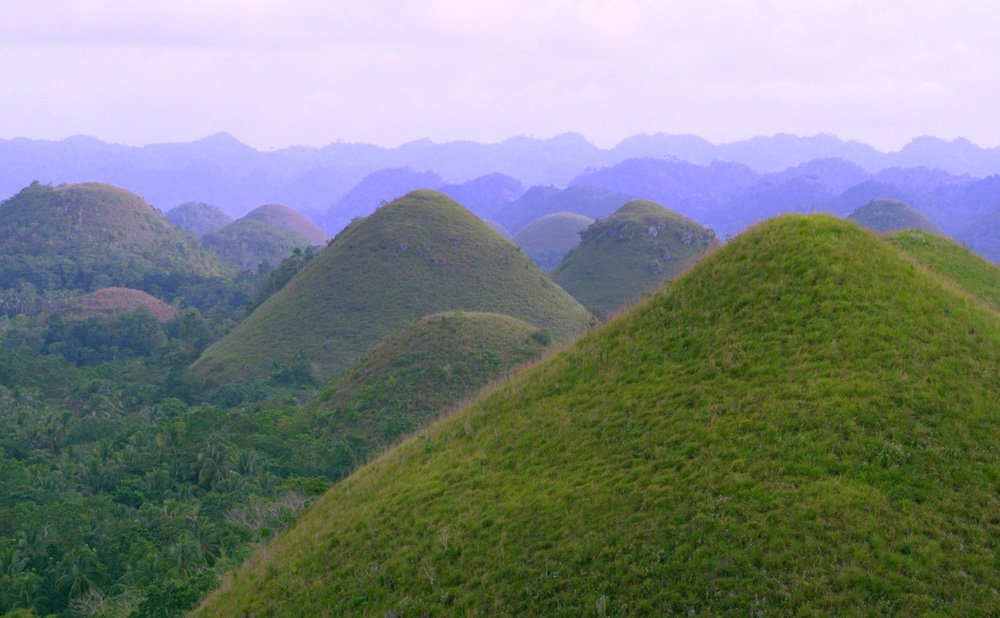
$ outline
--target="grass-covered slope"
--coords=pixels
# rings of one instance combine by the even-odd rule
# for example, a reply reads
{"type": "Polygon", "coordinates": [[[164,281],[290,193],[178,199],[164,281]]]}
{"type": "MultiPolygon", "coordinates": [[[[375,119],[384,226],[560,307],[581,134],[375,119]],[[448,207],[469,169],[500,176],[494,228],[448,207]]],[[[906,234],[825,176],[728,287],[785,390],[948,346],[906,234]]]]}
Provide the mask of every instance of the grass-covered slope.
{"type": "Polygon", "coordinates": [[[413,323],[382,341],[371,354],[356,366],[332,381],[322,390],[309,413],[310,434],[328,440],[350,440],[360,459],[399,437],[427,424],[464,399],[475,394],[490,382],[504,375],[514,367],[542,354],[551,338],[535,327],[515,318],[493,313],[447,312],[431,315],[413,323]]]}
{"type": "Polygon", "coordinates": [[[293,232],[304,238],[313,246],[322,246],[329,240],[325,232],[299,212],[285,205],[272,203],[263,205],[254,209],[245,215],[244,219],[260,221],[279,229],[293,232]]]}
{"type": "Polygon", "coordinates": [[[531,223],[515,235],[512,240],[519,247],[543,270],[549,270],[558,264],[567,252],[579,244],[581,234],[594,220],[586,216],[568,212],[562,212],[544,216],[531,223]]]}
{"type": "Polygon", "coordinates": [[[454,310],[496,312],[516,317],[562,338],[587,326],[591,315],[542,273],[522,252],[473,214],[443,194],[433,191],[414,191],[350,225],[282,289],[267,300],[229,334],[209,348],[193,366],[196,372],[221,380],[233,380],[268,374],[272,361],[288,363],[303,351],[321,378],[328,378],[353,364],[381,340],[413,320],[437,312],[454,310]]]}
{"type": "Polygon", "coordinates": [[[83,316],[96,313],[111,312],[124,312],[133,311],[145,306],[159,321],[164,322],[174,318],[178,313],[176,308],[140,290],[116,287],[108,287],[82,296],[67,303],[65,309],[59,312],[77,316],[83,316]]]}
{"type": "Polygon", "coordinates": [[[172,209],[165,213],[165,217],[176,226],[197,236],[201,237],[232,222],[232,218],[216,207],[209,204],[198,202],[187,202],[172,209]]]}
{"type": "Polygon", "coordinates": [[[184,278],[220,275],[224,268],[215,256],[197,245],[197,241],[172,225],[139,196],[111,185],[96,183],[51,186],[34,183],[0,205],[0,288],[27,282],[41,290],[62,288],[88,290],[117,286],[171,291],[184,278]]]}
{"type": "Polygon", "coordinates": [[[895,199],[876,199],[854,210],[848,218],[863,227],[879,234],[904,230],[920,230],[940,236],[946,236],[945,232],[935,223],[905,203],[895,199]]]}
{"type": "Polygon", "coordinates": [[[948,279],[992,308],[1000,312],[1000,267],[973,253],[953,240],[916,230],[908,230],[887,234],[885,238],[895,246],[903,250],[919,263],[934,272],[948,279]]]}
{"type": "Polygon", "coordinates": [[[655,615],[987,615],[998,605],[1000,537],[1000,409],[1000,329],[998,314],[914,263],[891,244],[845,221],[819,215],[781,217],[751,229],[618,318],[393,450],[333,488],[291,531],[258,553],[193,615],[197,616],[384,615],[544,616],[655,615]]]}
{"type": "Polygon", "coordinates": [[[718,243],[714,232],[685,217],[648,200],[633,200],[608,217],[598,220],[582,233],[579,245],[570,251],[549,274],[554,280],[596,315],[604,315],[624,305],[679,274],[688,263],[718,243]]]}
{"type": "Polygon", "coordinates": [[[222,260],[243,270],[257,271],[261,263],[268,263],[268,269],[274,268],[295,249],[304,249],[312,245],[307,239],[292,231],[277,228],[262,221],[250,219],[244,217],[204,236],[202,240],[205,247],[215,252],[222,260]]]}

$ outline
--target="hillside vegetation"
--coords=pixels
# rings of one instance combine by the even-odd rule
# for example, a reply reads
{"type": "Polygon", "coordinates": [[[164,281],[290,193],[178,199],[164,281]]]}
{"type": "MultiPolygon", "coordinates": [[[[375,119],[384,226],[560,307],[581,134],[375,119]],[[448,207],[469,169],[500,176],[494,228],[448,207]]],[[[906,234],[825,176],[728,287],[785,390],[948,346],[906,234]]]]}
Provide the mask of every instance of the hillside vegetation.
{"type": "Polygon", "coordinates": [[[328,239],[327,234],[311,221],[297,211],[287,206],[280,204],[266,204],[254,209],[245,215],[242,219],[260,221],[278,229],[293,232],[306,239],[310,245],[317,246],[324,245],[328,239]]]}
{"type": "Polygon", "coordinates": [[[592,316],[541,272],[521,251],[466,209],[439,192],[422,190],[411,192],[350,225],[282,289],[269,298],[229,334],[209,348],[191,368],[199,374],[222,381],[240,380],[267,374],[272,362],[288,363],[302,354],[313,364],[317,376],[325,380],[356,362],[382,339],[404,327],[410,321],[432,313],[455,310],[496,312],[516,317],[561,339],[586,327],[592,316]]]}
{"type": "Polygon", "coordinates": [[[503,376],[516,366],[541,354],[551,340],[550,336],[523,321],[507,316],[491,313],[448,312],[431,315],[411,324],[381,342],[367,358],[329,383],[320,393],[308,416],[310,434],[330,441],[337,440],[349,442],[358,460],[363,460],[378,449],[436,419],[462,400],[475,394],[491,381],[503,376]]]}
{"type": "Polygon", "coordinates": [[[232,222],[232,218],[214,206],[200,202],[187,202],[166,212],[165,217],[176,226],[199,237],[218,229],[232,222]]]}
{"type": "Polygon", "coordinates": [[[176,317],[177,312],[175,308],[140,290],[116,287],[101,289],[78,298],[68,304],[67,311],[76,316],[84,316],[90,314],[104,312],[123,312],[134,311],[142,307],[147,308],[161,323],[176,317]]]}
{"type": "Polygon", "coordinates": [[[997,313],[916,264],[896,247],[849,223],[826,216],[787,216],[758,225],[700,262],[690,272],[610,323],[383,456],[328,492],[290,532],[253,557],[194,616],[360,615],[885,615],[985,615],[997,606],[1000,523],[997,518],[1000,332],[997,313]]]}
{"type": "Polygon", "coordinates": [[[569,212],[562,212],[541,217],[521,230],[512,240],[518,246],[543,270],[548,271],[559,263],[567,252],[579,244],[581,234],[594,220],[589,217],[569,212]]]}
{"type": "Polygon", "coordinates": [[[34,183],[0,205],[0,288],[29,283],[39,290],[64,288],[90,291],[110,286],[130,287],[161,294],[169,294],[185,281],[195,277],[218,276],[224,271],[222,264],[211,254],[198,246],[195,240],[172,225],[140,197],[117,187],[98,183],[51,186],[34,183]]]}
{"type": "Polygon", "coordinates": [[[866,228],[879,234],[904,230],[921,230],[939,236],[947,235],[938,225],[903,202],[892,199],[876,199],[853,211],[848,219],[866,228]]]}
{"type": "Polygon", "coordinates": [[[277,228],[260,220],[241,218],[220,229],[205,235],[202,240],[205,247],[215,252],[222,260],[243,270],[257,271],[261,264],[268,264],[264,271],[275,267],[294,250],[307,248],[312,244],[304,237],[292,231],[277,228]]]}
{"type": "Polygon", "coordinates": [[[594,222],[581,235],[581,240],[550,273],[551,277],[592,312],[600,316],[624,305],[679,274],[690,262],[718,243],[714,232],[689,219],[647,200],[633,200],[610,216],[594,222]]]}

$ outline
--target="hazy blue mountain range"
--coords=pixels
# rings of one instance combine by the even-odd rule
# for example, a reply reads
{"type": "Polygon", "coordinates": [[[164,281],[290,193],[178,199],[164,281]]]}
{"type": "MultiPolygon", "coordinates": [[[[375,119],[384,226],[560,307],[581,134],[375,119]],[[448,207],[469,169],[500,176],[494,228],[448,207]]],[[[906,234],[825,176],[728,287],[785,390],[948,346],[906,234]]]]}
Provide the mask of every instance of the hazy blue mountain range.
{"type": "MultiPolygon", "coordinates": [[[[393,148],[336,142],[321,148],[297,146],[266,152],[256,150],[224,132],[194,142],[159,144],[136,147],[107,143],[91,137],[77,136],[58,141],[21,139],[0,140],[0,197],[10,196],[34,180],[54,184],[95,180],[111,183],[141,195],[162,212],[189,201],[209,202],[235,218],[262,203],[279,201],[307,214],[322,213],[337,204],[367,175],[384,169],[403,168],[440,175],[441,184],[459,184],[491,174],[503,174],[527,187],[535,185],[567,186],[573,178],[635,158],[676,159],[699,165],[722,161],[741,164],[758,175],[781,172],[818,159],[839,159],[873,173],[890,168],[924,167],[954,176],[968,175],[982,177],[1000,172],[1000,148],[981,148],[962,138],[950,141],[920,136],[897,152],[883,153],[868,145],[827,135],[804,137],[782,134],[717,145],[692,135],[636,135],[611,148],[602,150],[578,134],[568,133],[544,140],[519,136],[492,145],[461,141],[438,144],[426,139],[393,148]]],[[[842,184],[859,170],[843,163],[834,177],[820,179],[842,184]]]]}

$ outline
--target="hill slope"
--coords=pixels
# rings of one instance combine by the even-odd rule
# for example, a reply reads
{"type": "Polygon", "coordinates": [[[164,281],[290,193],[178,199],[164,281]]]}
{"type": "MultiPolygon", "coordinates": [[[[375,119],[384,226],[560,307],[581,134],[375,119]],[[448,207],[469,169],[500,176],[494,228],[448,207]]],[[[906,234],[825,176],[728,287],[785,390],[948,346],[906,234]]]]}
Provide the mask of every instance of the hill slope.
{"type": "Polygon", "coordinates": [[[132,287],[149,291],[155,289],[170,292],[182,278],[220,275],[223,269],[222,264],[188,235],[172,225],[140,197],[122,189],[101,183],[86,183],[54,187],[35,183],[0,205],[0,287],[7,287],[24,280],[40,290],[61,288],[91,290],[112,286],[132,287]]]}
{"type": "Polygon", "coordinates": [[[856,226],[825,216],[788,216],[766,222],[729,243],[650,299],[374,462],[333,488],[291,531],[249,561],[195,616],[358,615],[887,615],[972,615],[992,612],[1000,579],[995,563],[1000,541],[997,513],[1000,334],[998,315],[967,295],[956,293],[889,244],[856,226]]]}
{"type": "Polygon", "coordinates": [[[891,199],[876,199],[852,212],[848,219],[864,227],[877,233],[883,233],[914,229],[923,231],[940,236],[946,236],[945,232],[936,224],[903,202],[891,199]]]}
{"type": "Polygon", "coordinates": [[[568,253],[550,274],[553,279],[596,315],[603,315],[654,289],[664,281],[675,277],[690,262],[718,243],[713,232],[693,221],[650,201],[635,200],[625,205],[609,217],[596,221],[582,234],[580,244],[568,253]]]}
{"type": "Polygon", "coordinates": [[[225,226],[232,222],[232,218],[214,206],[199,202],[187,202],[168,211],[164,216],[174,225],[199,237],[225,226]]]}
{"type": "Polygon", "coordinates": [[[543,270],[548,270],[556,266],[566,253],[580,243],[580,235],[594,220],[586,216],[568,212],[563,212],[541,217],[524,228],[511,239],[518,246],[543,270]]]}
{"type": "Polygon", "coordinates": [[[312,244],[304,237],[292,231],[277,228],[262,221],[244,217],[215,231],[206,234],[202,239],[205,247],[214,252],[224,261],[243,270],[257,270],[260,264],[265,262],[275,269],[295,248],[304,249],[312,244]]]}
{"type": "Polygon", "coordinates": [[[226,381],[267,374],[272,361],[287,363],[303,351],[321,378],[328,378],[353,364],[383,338],[405,326],[411,320],[436,312],[453,310],[494,312],[514,316],[561,338],[584,328],[591,318],[587,311],[537,269],[524,254],[472,213],[439,192],[424,190],[411,192],[350,225],[279,292],[267,300],[229,334],[209,348],[192,368],[204,375],[226,381]]]}
{"type": "Polygon", "coordinates": [[[321,391],[309,415],[310,435],[326,440],[351,440],[353,450],[361,460],[402,435],[427,425],[460,401],[475,394],[491,381],[504,375],[520,363],[539,356],[547,346],[547,337],[536,328],[512,317],[491,313],[448,312],[431,315],[413,323],[383,340],[366,359],[331,382],[321,391]]]}
{"type": "Polygon", "coordinates": [[[176,308],[142,291],[117,287],[110,287],[101,289],[73,300],[68,304],[65,312],[74,315],[86,315],[103,312],[124,312],[133,311],[145,306],[161,323],[174,318],[177,314],[176,308]]]}
{"type": "Polygon", "coordinates": [[[322,246],[327,242],[328,236],[320,228],[307,218],[292,208],[279,204],[266,204],[254,209],[245,215],[242,219],[260,221],[278,229],[293,232],[306,239],[312,246],[322,246]]]}

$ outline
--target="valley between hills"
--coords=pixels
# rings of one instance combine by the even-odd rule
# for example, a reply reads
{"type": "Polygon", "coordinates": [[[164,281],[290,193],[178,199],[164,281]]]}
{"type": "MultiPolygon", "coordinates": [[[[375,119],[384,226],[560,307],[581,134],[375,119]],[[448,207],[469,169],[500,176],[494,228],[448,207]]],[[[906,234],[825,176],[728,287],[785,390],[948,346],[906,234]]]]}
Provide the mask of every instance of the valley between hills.
{"type": "Polygon", "coordinates": [[[346,146],[261,154],[221,134],[195,143],[129,149],[81,137],[57,142],[0,140],[0,187],[11,188],[0,206],[0,618],[277,616],[987,615],[997,606],[1000,466],[1000,226],[996,152],[924,137],[895,154],[828,137],[777,136],[715,147],[686,136],[637,136],[604,151],[573,135],[489,145],[421,142],[394,150],[346,146]]]}

